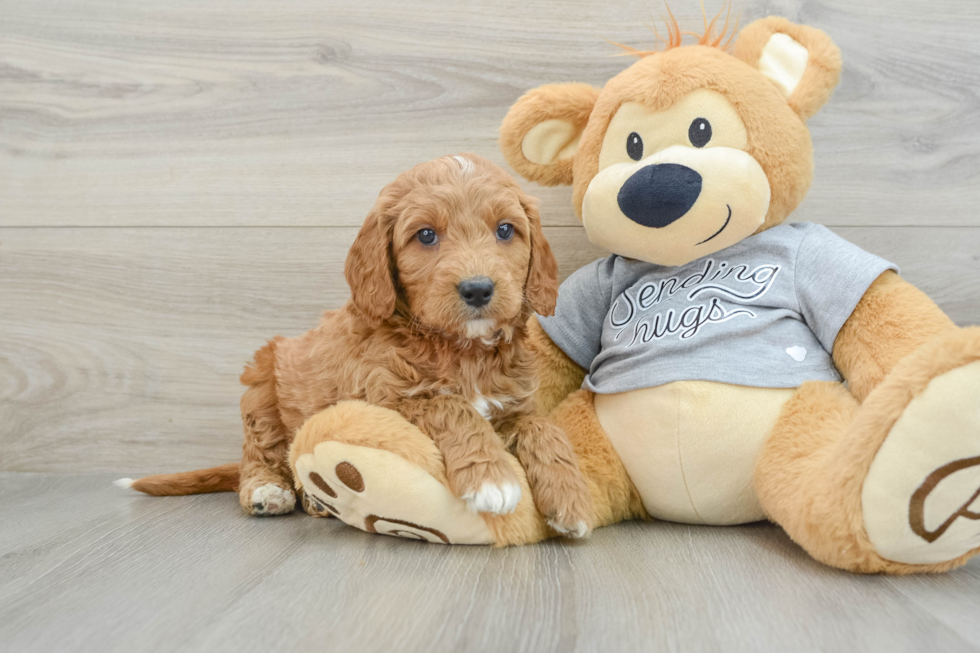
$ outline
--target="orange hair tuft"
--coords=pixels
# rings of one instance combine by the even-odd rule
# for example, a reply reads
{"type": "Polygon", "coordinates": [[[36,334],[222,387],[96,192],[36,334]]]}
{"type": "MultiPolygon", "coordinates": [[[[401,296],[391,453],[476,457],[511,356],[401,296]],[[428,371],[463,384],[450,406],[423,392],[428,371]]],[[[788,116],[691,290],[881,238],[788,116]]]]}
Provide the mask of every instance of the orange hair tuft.
{"type": "Polygon", "coordinates": [[[735,24],[729,36],[729,31],[731,8],[731,0],[722,7],[709,23],[702,0],[701,5],[704,22],[704,31],[700,34],[694,32],[682,31],[668,4],[665,2],[668,18],[661,17],[667,29],[667,39],[661,37],[655,23],[650,26],[656,37],[655,46],[663,41],[665,47],[661,49],[642,50],[623,44],[611,41],[609,42],[626,51],[616,56],[630,56],[643,57],[682,46],[683,36],[691,36],[697,39],[697,45],[703,45],[728,50],[737,34],[739,20],[737,16],[735,24]],[[715,32],[719,19],[725,13],[725,21],[719,33],[715,32]]]}

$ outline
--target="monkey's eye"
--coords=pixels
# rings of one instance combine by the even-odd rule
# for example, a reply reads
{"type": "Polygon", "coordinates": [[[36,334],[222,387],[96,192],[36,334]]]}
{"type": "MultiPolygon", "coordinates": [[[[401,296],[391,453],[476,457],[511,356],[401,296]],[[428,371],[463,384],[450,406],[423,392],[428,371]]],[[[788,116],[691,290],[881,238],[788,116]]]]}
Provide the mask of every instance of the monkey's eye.
{"type": "Polygon", "coordinates": [[[643,157],[643,143],[642,139],[638,133],[632,131],[627,138],[627,152],[631,159],[638,161],[643,157]]]}
{"type": "Polygon", "coordinates": [[[709,142],[712,136],[712,129],[708,120],[703,118],[697,118],[691,123],[688,134],[691,144],[697,148],[702,148],[709,142]]]}
{"type": "Polygon", "coordinates": [[[438,240],[436,232],[432,229],[428,228],[424,228],[417,232],[416,237],[421,244],[428,246],[435,244],[438,240]]]}
{"type": "Polygon", "coordinates": [[[514,233],[514,229],[513,225],[506,223],[502,223],[497,227],[496,234],[497,239],[503,241],[507,241],[513,238],[514,233]]]}

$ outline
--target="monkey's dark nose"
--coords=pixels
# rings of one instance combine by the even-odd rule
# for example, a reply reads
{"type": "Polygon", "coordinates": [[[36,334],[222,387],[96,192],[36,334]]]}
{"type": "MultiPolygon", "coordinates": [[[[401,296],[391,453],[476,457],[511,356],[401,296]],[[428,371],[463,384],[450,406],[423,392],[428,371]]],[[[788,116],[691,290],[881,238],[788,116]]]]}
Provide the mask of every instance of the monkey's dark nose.
{"type": "Polygon", "coordinates": [[[687,213],[699,197],[702,186],[702,178],[700,174],[686,166],[670,163],[648,165],[634,173],[623,185],[618,195],[618,203],[621,210],[629,219],[643,226],[655,228],[666,227],[687,213]]]}
{"type": "Polygon", "coordinates": [[[474,277],[463,281],[459,283],[458,288],[459,295],[467,305],[476,308],[482,307],[489,303],[494,293],[494,283],[489,277],[474,277]]]}

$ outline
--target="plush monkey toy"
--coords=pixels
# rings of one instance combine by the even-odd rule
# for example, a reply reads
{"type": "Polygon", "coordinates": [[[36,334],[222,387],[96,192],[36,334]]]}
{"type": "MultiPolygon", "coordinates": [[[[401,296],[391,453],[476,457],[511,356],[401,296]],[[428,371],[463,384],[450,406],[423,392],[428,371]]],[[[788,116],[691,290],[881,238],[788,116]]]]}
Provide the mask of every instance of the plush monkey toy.
{"type": "MultiPolygon", "coordinates": [[[[576,271],[561,287],[556,316],[531,322],[540,378],[539,407],[568,433],[589,482],[599,527],[635,517],[701,524],[740,524],[770,518],[817,560],[855,572],[907,573],[953,569],[980,551],[980,328],[958,329],[929,298],[899,277],[895,266],[810,223],[783,224],[810,188],[813,147],[805,121],[822,107],[839,81],[840,52],[824,32],[771,16],[743,28],[730,55],[709,29],[698,45],[682,46],[674,23],[665,51],[633,52],[641,58],[599,89],[583,84],[546,85],[529,92],[512,107],[501,127],[501,148],[514,170],[544,185],[573,185],[573,205],[592,241],[614,254],[576,271]]],[[[401,419],[364,404],[345,404],[313,418],[295,440],[292,457],[297,480],[317,502],[310,471],[329,476],[343,491],[341,519],[363,529],[443,542],[528,543],[552,535],[534,509],[528,492],[515,514],[493,517],[469,514],[447,489],[433,443],[401,419]],[[373,471],[350,491],[335,471],[343,463],[373,471]],[[388,434],[382,444],[349,433],[378,433],[388,434]]]]}

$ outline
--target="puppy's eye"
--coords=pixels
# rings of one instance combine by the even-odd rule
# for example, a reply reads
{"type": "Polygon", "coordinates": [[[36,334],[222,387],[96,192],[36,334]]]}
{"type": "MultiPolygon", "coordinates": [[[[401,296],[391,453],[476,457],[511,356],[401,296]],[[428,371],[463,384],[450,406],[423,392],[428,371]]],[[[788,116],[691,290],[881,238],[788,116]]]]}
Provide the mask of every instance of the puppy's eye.
{"type": "Polygon", "coordinates": [[[697,118],[691,123],[688,135],[690,141],[695,148],[703,148],[710,140],[712,136],[712,129],[709,121],[703,118],[697,118]]]}
{"type": "Polygon", "coordinates": [[[638,133],[632,131],[627,138],[627,152],[631,159],[638,161],[643,157],[643,143],[642,139],[638,133]]]}
{"type": "Polygon", "coordinates": [[[497,239],[505,241],[512,239],[514,234],[514,226],[508,223],[503,223],[498,226],[496,232],[497,239]]]}
{"type": "Polygon", "coordinates": [[[424,228],[417,232],[416,237],[421,244],[429,246],[435,244],[438,240],[436,232],[432,229],[428,228],[424,228]]]}

